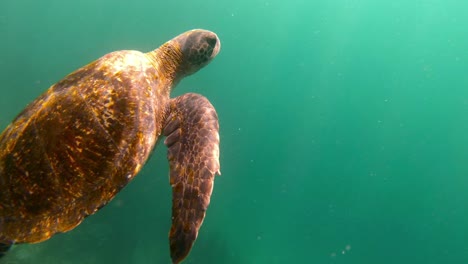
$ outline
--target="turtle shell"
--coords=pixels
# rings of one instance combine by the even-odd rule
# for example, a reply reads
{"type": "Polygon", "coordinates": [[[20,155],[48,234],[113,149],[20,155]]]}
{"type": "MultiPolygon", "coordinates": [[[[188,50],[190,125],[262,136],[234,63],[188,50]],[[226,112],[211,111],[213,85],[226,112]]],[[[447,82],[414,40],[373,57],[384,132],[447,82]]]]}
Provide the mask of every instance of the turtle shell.
{"type": "Polygon", "coordinates": [[[7,128],[0,137],[0,243],[40,242],[47,239],[55,233],[68,231],[76,226],[87,216],[92,214],[111,200],[139,171],[146,161],[161,131],[164,115],[169,99],[168,85],[161,81],[168,76],[161,76],[154,64],[145,54],[135,51],[120,51],[111,53],[76,71],[54,85],[25,109],[7,128]]]}

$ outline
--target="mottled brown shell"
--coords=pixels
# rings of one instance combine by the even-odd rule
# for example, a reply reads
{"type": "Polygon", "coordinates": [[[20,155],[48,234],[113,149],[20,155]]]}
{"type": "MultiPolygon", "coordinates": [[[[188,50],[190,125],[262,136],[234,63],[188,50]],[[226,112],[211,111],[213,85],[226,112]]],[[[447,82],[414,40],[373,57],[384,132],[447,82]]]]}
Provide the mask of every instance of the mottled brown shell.
{"type": "Polygon", "coordinates": [[[110,201],[119,190],[138,173],[148,157],[161,130],[165,109],[169,99],[168,91],[162,87],[155,67],[145,54],[134,51],[122,51],[109,54],[69,75],[28,106],[0,136],[0,223],[0,242],[37,242],[47,239],[55,233],[68,231],[80,223],[84,217],[91,214],[110,201]]]}

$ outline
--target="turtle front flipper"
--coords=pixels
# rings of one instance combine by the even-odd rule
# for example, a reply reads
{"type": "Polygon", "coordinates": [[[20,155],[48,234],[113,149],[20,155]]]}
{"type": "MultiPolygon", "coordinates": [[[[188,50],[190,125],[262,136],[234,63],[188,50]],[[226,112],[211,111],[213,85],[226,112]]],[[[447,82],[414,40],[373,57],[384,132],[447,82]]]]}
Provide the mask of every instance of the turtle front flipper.
{"type": "Polygon", "coordinates": [[[164,143],[168,146],[168,158],[170,165],[170,182],[173,192],[172,217],[172,226],[169,234],[172,263],[179,263],[187,256],[196,238],[200,227],[203,221],[208,206],[210,202],[215,174],[220,174],[219,153],[219,127],[217,114],[214,108],[206,98],[197,94],[189,93],[171,100],[169,114],[166,120],[163,134],[167,137],[164,143]]]}

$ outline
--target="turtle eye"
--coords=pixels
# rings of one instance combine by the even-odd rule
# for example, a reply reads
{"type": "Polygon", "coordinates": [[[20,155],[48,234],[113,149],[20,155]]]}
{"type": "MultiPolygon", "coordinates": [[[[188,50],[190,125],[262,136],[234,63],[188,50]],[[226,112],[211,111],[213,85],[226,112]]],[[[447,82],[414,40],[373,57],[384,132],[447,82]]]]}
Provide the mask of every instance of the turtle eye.
{"type": "Polygon", "coordinates": [[[212,47],[214,48],[217,42],[217,40],[216,36],[210,36],[212,35],[206,37],[206,39],[207,43],[212,47]]]}

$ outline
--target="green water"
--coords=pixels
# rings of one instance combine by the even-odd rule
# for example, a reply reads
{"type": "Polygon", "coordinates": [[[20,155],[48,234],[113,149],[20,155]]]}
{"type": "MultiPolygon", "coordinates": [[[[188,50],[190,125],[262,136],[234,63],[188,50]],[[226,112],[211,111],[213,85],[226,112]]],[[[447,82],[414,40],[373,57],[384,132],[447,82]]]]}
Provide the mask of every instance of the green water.
{"type": "MultiPolygon", "coordinates": [[[[468,263],[468,29],[467,2],[451,0],[415,0],[375,1],[371,0],[269,1],[244,0],[240,1],[121,1],[0,0],[0,128],[4,128],[24,106],[68,73],[111,51],[125,49],[149,51],[182,32],[194,28],[206,28],[216,32],[222,41],[221,53],[209,66],[181,83],[172,94],[179,95],[190,91],[205,94],[217,109],[220,120],[222,176],[216,178],[212,202],[192,252],[184,263],[296,263],[397,264],[468,263]]],[[[108,205],[69,233],[58,235],[41,244],[16,246],[0,263],[81,263],[170,263],[167,232],[170,226],[171,195],[164,146],[160,145],[141,173],[108,205]]]]}

